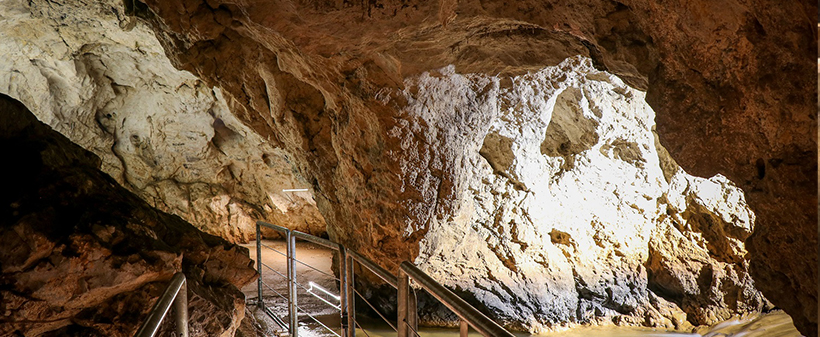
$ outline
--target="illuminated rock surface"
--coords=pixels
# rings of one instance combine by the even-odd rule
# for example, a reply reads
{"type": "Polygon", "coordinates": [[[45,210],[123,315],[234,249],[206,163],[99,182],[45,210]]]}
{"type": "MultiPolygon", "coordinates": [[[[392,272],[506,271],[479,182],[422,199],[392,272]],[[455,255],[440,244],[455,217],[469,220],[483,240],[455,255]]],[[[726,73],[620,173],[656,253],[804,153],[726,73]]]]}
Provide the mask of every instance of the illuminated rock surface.
{"type": "MultiPolygon", "coordinates": [[[[627,87],[617,78],[594,69],[588,59],[574,58],[539,72],[513,78],[508,87],[501,88],[499,78],[476,75],[460,75],[447,68],[406,81],[406,118],[414,122],[393,131],[402,138],[443,145],[436,150],[451,161],[452,195],[447,204],[440,205],[428,216],[413,217],[430,219],[415,262],[440,281],[475,298],[505,321],[531,331],[575,323],[642,325],[676,329],[717,323],[735,314],[758,311],[768,305],[749,275],[744,241],[753,231],[754,216],[745,203],[742,192],[722,176],[705,179],[691,176],[682,171],[657,144],[653,134],[654,114],[641,92],[627,87]],[[423,124],[429,131],[419,138],[409,136],[423,124]]],[[[402,162],[403,176],[425,176],[424,153],[413,152],[420,145],[408,140],[402,162]]],[[[438,186],[432,184],[421,193],[434,195],[438,186]]],[[[406,231],[411,232],[421,225],[409,221],[406,231]]]]}
{"type": "Polygon", "coordinates": [[[409,122],[401,113],[406,104],[397,99],[388,100],[393,105],[380,105],[388,93],[404,91],[404,79],[453,64],[458,74],[502,75],[500,87],[508,87],[505,77],[538,70],[579,54],[591,57],[596,67],[607,69],[635,87],[647,89],[647,100],[657,113],[658,136],[685,171],[707,178],[719,173],[742,188],[757,217],[755,234],[749,238],[750,269],[758,287],[795,319],[795,324],[807,335],[817,335],[817,205],[815,81],[816,3],[804,2],[783,3],[775,0],[656,2],[640,0],[617,2],[595,0],[573,1],[400,1],[338,2],[254,1],[234,2],[191,0],[172,2],[148,0],[143,16],[150,21],[175,65],[201,76],[207,83],[220,86],[238,104],[231,109],[244,122],[265,137],[280,139],[305,178],[316,181],[317,203],[329,225],[330,236],[382,262],[417,258],[420,242],[436,221],[434,214],[451,214],[455,184],[465,178],[452,175],[466,149],[455,156],[438,150],[447,144],[419,142],[422,162],[430,174],[404,176],[400,166],[402,143],[426,139],[432,130],[420,123],[410,139],[392,136],[389,131],[409,122]],[[416,227],[407,232],[407,216],[416,227]]]}
{"type": "Polygon", "coordinates": [[[0,3],[0,47],[5,59],[0,65],[0,91],[20,100],[43,121],[102,159],[102,169],[124,186],[157,208],[180,216],[206,231],[233,241],[245,242],[255,234],[255,220],[265,220],[310,233],[325,233],[325,225],[309,192],[283,194],[282,189],[310,186],[305,180],[294,173],[286,153],[260,137],[233,116],[218,89],[213,89],[189,73],[175,69],[168,60],[154,35],[145,24],[125,15],[121,1],[100,1],[89,5],[78,1],[56,3],[44,1],[23,2],[14,0],[0,3]]]}
{"type": "MultiPolygon", "coordinates": [[[[133,8],[82,6],[80,17],[43,15],[68,22],[48,29],[31,29],[4,49],[23,49],[17,81],[7,80],[9,91],[35,107],[55,96],[68,102],[33,109],[42,119],[66,122],[73,120],[42,117],[63,114],[62,105],[94,105],[76,119],[93,131],[89,147],[102,155],[106,171],[157,205],[193,220],[208,218],[234,225],[209,227],[212,232],[239,239],[250,218],[278,204],[251,190],[257,166],[242,166],[233,154],[214,153],[233,133],[269,143],[241,142],[255,148],[276,147],[300,177],[315,190],[317,206],[328,223],[329,236],[391,268],[400,260],[417,261],[447,284],[460,287],[514,326],[530,329],[583,322],[679,327],[716,321],[736,311],[756,310],[765,305],[755,287],[788,312],[806,335],[815,336],[817,314],[816,153],[814,95],[814,4],[756,0],[752,2],[546,1],[399,1],[341,2],[150,0],[133,8]],[[76,75],[60,66],[37,66],[36,35],[59,31],[101,15],[110,18],[103,32],[120,35],[117,26],[148,31],[123,13],[132,12],[149,22],[165,50],[129,37],[118,57],[95,51],[106,39],[85,45],[67,36],[42,45],[71,51],[46,53],[83,71],[98,69],[95,59],[114,64],[133,58],[119,75],[76,75]],[[114,107],[156,102],[173,106],[204,105],[190,112],[206,118],[138,113],[135,122],[106,122],[109,101],[114,107]],[[162,116],[170,118],[169,127],[198,132],[177,156],[172,142],[144,136],[162,116]],[[596,68],[608,70],[633,87],[647,90],[646,99],[657,113],[658,138],[685,171],[710,180],[683,175],[653,139],[651,112],[643,104],[644,96],[610,76],[596,72],[577,54],[591,59],[596,68]],[[194,173],[170,175],[165,171],[208,161],[222,164],[195,166],[208,178],[206,193],[187,187],[194,173]],[[180,80],[144,78],[141,62],[155,56],[161,73],[180,80]],[[177,67],[191,72],[203,80],[175,73],[160,56],[165,53],[177,67]],[[740,192],[728,180],[742,188],[756,218],[754,228],[740,192]],[[95,89],[87,96],[59,92],[74,87],[95,89]],[[156,180],[167,192],[138,189],[156,180]],[[192,152],[217,159],[187,161],[192,152]],[[177,91],[189,91],[203,100],[187,100],[177,91]],[[539,305],[552,300],[565,311],[539,305]],[[159,89],[137,94],[127,87],[159,89]],[[746,263],[743,241],[748,243],[750,261],[746,263]],[[101,84],[77,86],[75,79],[101,84]],[[86,63],[83,49],[93,52],[86,63]]],[[[4,17],[27,18],[28,7],[12,2],[4,17]]],[[[35,5],[33,13],[64,13],[59,4],[35,5]]],[[[236,144],[238,159],[257,152],[236,144]]],[[[84,132],[70,137],[83,145],[84,132]]],[[[59,131],[75,128],[53,123],[59,131]]]]}

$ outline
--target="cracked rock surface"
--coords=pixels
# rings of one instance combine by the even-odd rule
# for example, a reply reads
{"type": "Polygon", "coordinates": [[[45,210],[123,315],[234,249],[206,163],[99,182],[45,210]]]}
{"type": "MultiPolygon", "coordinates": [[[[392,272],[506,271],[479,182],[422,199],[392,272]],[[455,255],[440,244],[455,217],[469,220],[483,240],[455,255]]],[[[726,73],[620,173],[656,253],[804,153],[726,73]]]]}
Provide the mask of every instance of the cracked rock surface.
{"type": "Polygon", "coordinates": [[[120,185],[100,170],[100,159],[42,123],[20,102],[0,93],[0,111],[4,119],[0,127],[0,150],[15,157],[15,163],[8,168],[13,177],[0,194],[0,308],[3,313],[0,336],[133,336],[175,272],[184,271],[188,282],[191,336],[232,336],[243,318],[245,303],[241,288],[257,277],[246,249],[200,231],[177,216],[158,211],[120,185]]]}
{"type": "MultiPolygon", "coordinates": [[[[706,179],[684,173],[658,144],[654,132],[654,113],[643,99],[644,93],[631,89],[615,76],[593,69],[589,59],[577,57],[535,73],[515,77],[503,87],[500,78],[456,73],[449,67],[406,81],[406,125],[391,131],[408,140],[413,129],[425,124],[429,132],[405,144],[401,165],[404,176],[424,176],[430,161],[420,144],[443,144],[435,150],[452,159],[441,164],[446,176],[457,177],[448,183],[447,198],[438,197],[433,209],[419,209],[411,218],[429,220],[426,224],[408,221],[406,233],[428,226],[415,262],[433,277],[489,309],[503,322],[533,332],[575,324],[641,325],[683,330],[695,325],[710,325],[747,312],[755,312],[771,307],[751,279],[744,241],[753,232],[755,216],[746,204],[742,191],[721,175],[706,179]]],[[[433,196],[442,191],[443,182],[433,181],[421,192],[433,196]]]]}
{"type": "MultiPolygon", "coordinates": [[[[433,214],[453,203],[451,190],[463,177],[450,176],[442,163],[461,159],[464,149],[454,154],[437,151],[447,144],[420,143],[431,131],[426,124],[415,125],[410,139],[393,138],[388,132],[404,123],[401,112],[406,105],[398,99],[388,106],[378,104],[391,92],[404,91],[404,80],[452,64],[459,74],[517,76],[558,64],[569,56],[588,55],[596,67],[617,75],[632,87],[647,90],[646,99],[657,113],[658,138],[686,171],[705,178],[719,173],[742,188],[756,216],[756,230],[748,237],[751,275],[770,300],[790,314],[803,334],[817,336],[817,181],[815,87],[816,3],[767,0],[675,1],[660,2],[643,0],[453,1],[382,0],[362,2],[342,1],[250,1],[188,0],[172,2],[145,0],[150,12],[142,16],[150,21],[175,65],[223,88],[238,118],[265,137],[278,138],[308,181],[315,181],[317,204],[328,222],[329,236],[386,265],[417,257],[431,218],[410,218],[418,227],[408,232],[406,215],[433,214]],[[429,174],[403,176],[398,159],[404,141],[421,144],[420,154],[429,159],[429,174]]],[[[640,150],[624,139],[603,149],[612,156],[632,160],[640,150]]],[[[505,148],[508,142],[500,138],[488,140],[488,148],[505,148]]],[[[584,137],[582,132],[567,126],[565,137],[584,137]]],[[[457,123],[482,123],[466,114],[457,123]]],[[[543,151],[578,151],[557,147],[543,151]]],[[[583,164],[561,161],[568,168],[583,164]]]]}
{"type": "MultiPolygon", "coordinates": [[[[245,228],[239,215],[278,209],[260,193],[242,192],[259,168],[220,152],[247,127],[270,145],[248,141],[254,148],[278,147],[294,172],[313,188],[330,237],[390,268],[404,259],[438,270],[441,281],[461,288],[454,275],[462,270],[473,283],[460,289],[514,326],[534,330],[565,324],[608,322],[681,328],[768,306],[755,288],[789,313],[805,335],[817,335],[816,116],[813,104],[816,4],[768,0],[736,1],[477,1],[292,1],[148,0],[129,9],[151,25],[164,50],[133,35],[114,37],[123,29],[148,30],[117,4],[90,5],[4,2],[3,21],[11,35],[24,33],[5,48],[27,55],[8,73],[7,87],[44,120],[70,135],[77,125],[61,126],[46,114],[63,114],[62,106],[93,105],[93,109],[63,120],[100,128],[70,138],[108,139],[97,145],[107,171],[159,207],[192,218],[226,219],[239,225],[209,229],[229,237],[242,238],[229,228],[245,228]],[[122,107],[156,104],[167,106],[205,105],[194,119],[178,115],[162,123],[191,120],[168,140],[187,139],[183,156],[173,154],[176,145],[151,137],[159,116],[143,113],[121,119],[122,107]],[[166,53],[175,66],[201,77],[187,85],[168,80],[128,80],[153,68],[137,62],[115,67],[136,72],[111,73],[111,64],[166,53]],[[73,34],[98,36],[100,26],[110,39],[125,40],[128,54],[98,38],[78,44],[70,33],[74,24],[84,27],[73,34]],[[188,153],[215,155],[221,164],[206,170],[187,157],[188,153]],[[675,161],[656,144],[644,99],[657,111],[657,135],[675,161]],[[481,254],[464,266],[442,261],[442,253],[463,259],[472,249],[481,254]],[[12,23],[45,18],[51,28],[25,29],[12,23]],[[566,311],[553,312],[538,306],[549,298],[566,311]],[[204,97],[199,103],[175,97],[185,91],[204,97]],[[587,185],[581,174],[597,179],[606,193],[587,185]],[[611,113],[618,105],[637,109],[636,115],[611,113]],[[574,56],[588,57],[596,68],[617,75],[621,83],[574,56]],[[133,93],[144,87],[159,88],[159,96],[133,93]],[[32,57],[53,47],[58,58],[32,57]],[[620,102],[596,107],[610,95],[620,102]],[[676,162],[686,171],[704,178],[681,175],[676,162]],[[212,177],[204,187],[195,175],[212,177]],[[746,199],[756,218],[740,205],[746,199]],[[29,99],[21,93],[39,86],[29,99]],[[619,184],[600,178],[611,173],[619,184]],[[240,124],[222,113],[225,106],[240,124]],[[596,93],[595,84],[613,90],[596,93]],[[472,247],[453,245],[468,239],[472,247]],[[51,96],[67,102],[48,103],[51,96]],[[743,189],[743,197],[727,180],[743,189]],[[646,90],[646,96],[625,86],[646,90]]],[[[158,73],[172,73],[166,63],[158,73]]]]}
{"type": "Polygon", "coordinates": [[[0,3],[0,46],[5,59],[0,65],[0,92],[19,99],[43,121],[102,159],[102,169],[124,186],[157,208],[182,217],[205,231],[235,242],[246,242],[255,235],[255,220],[263,220],[317,235],[325,234],[325,224],[309,192],[283,193],[282,189],[310,187],[308,182],[292,169],[291,159],[275,142],[267,141],[242,123],[229,111],[228,103],[218,90],[207,85],[189,73],[173,68],[151,30],[145,24],[126,15],[121,1],[98,1],[87,4],[81,1],[15,1],[0,3]]]}

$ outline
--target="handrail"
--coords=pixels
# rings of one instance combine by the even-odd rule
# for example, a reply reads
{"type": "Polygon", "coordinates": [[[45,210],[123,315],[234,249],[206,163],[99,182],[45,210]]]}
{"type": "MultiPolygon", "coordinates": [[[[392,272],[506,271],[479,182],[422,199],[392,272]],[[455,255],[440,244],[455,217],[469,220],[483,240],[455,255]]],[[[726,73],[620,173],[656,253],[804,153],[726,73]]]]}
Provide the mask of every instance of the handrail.
{"type": "Polygon", "coordinates": [[[177,272],[173,277],[170,283],[152,309],[148,317],[135,335],[135,337],[153,337],[157,332],[161,323],[167,314],[172,304],[174,305],[177,336],[188,337],[188,318],[187,295],[187,282],[185,276],[182,272],[177,272]]]}
{"type": "MultiPolygon", "coordinates": [[[[473,307],[461,298],[445,287],[437,282],[428,275],[409,262],[405,261],[400,266],[400,283],[409,284],[408,277],[413,279],[424,289],[480,333],[485,336],[502,336],[515,337],[509,332],[473,307]]],[[[403,313],[400,311],[399,324],[403,321],[413,319],[415,315],[412,313],[403,313]],[[402,313],[406,316],[401,317],[402,313]]],[[[399,337],[404,337],[400,332],[399,337]]],[[[403,301],[400,297],[398,301],[403,301]]],[[[461,330],[466,331],[463,327],[461,330]]]]}
{"type": "MultiPolygon", "coordinates": [[[[346,337],[356,337],[355,324],[355,295],[357,292],[354,288],[354,262],[358,262],[361,266],[370,271],[394,288],[401,292],[401,288],[396,277],[393,274],[369,259],[351,250],[346,250],[346,260],[347,265],[345,278],[347,283],[346,295],[348,296],[347,303],[347,312],[350,313],[348,317],[348,326],[354,327],[347,330],[346,337]]],[[[416,300],[414,292],[404,297],[409,301],[407,305],[401,308],[414,311],[416,310],[416,300]]],[[[381,318],[386,320],[382,314],[377,311],[373,305],[368,302],[366,298],[362,297],[362,300],[372,308],[381,318]]],[[[386,323],[398,331],[402,326],[398,328],[388,322],[386,323]]],[[[413,327],[415,328],[417,324],[412,320],[413,327]]]]}
{"type": "Polygon", "coordinates": [[[307,241],[338,251],[340,250],[340,244],[318,237],[312,235],[297,231],[292,231],[293,235],[297,238],[307,241]]]}
{"type": "Polygon", "coordinates": [[[260,274],[257,281],[257,305],[278,325],[283,328],[285,327],[282,320],[274,315],[264,304],[262,287],[263,285],[262,268],[261,237],[261,227],[263,226],[274,230],[285,235],[287,244],[287,256],[288,304],[288,312],[289,318],[287,326],[290,336],[295,337],[298,335],[298,315],[296,303],[296,298],[297,294],[296,287],[296,273],[294,260],[295,246],[295,238],[292,234],[292,231],[287,228],[262,221],[256,221],[257,257],[257,270],[260,274]]]}
{"type": "Polygon", "coordinates": [[[335,242],[308,234],[257,220],[257,267],[260,273],[258,288],[258,305],[271,316],[262,299],[261,227],[267,227],[285,235],[287,246],[287,265],[289,320],[288,328],[291,337],[296,337],[298,333],[297,324],[295,253],[295,242],[297,238],[314,243],[339,252],[341,256],[339,268],[340,274],[340,307],[333,306],[341,311],[341,322],[345,337],[356,337],[355,327],[357,323],[355,317],[354,261],[373,273],[398,291],[398,317],[397,328],[399,337],[409,337],[411,331],[417,334],[417,299],[409,283],[412,278],[424,289],[460,317],[460,336],[466,336],[470,325],[484,336],[513,337],[511,333],[484,315],[458,296],[423,272],[414,265],[406,261],[400,265],[398,277],[369,259],[335,242]]]}
{"type": "Polygon", "coordinates": [[[280,226],[272,224],[262,221],[257,221],[257,225],[260,225],[274,230],[283,234],[287,234],[290,230],[287,228],[280,226]]]}
{"type": "Polygon", "coordinates": [[[378,276],[383,280],[389,284],[394,288],[398,288],[398,282],[396,277],[391,273],[385,269],[363,256],[353,251],[350,250],[346,252],[348,255],[378,276]]]}
{"type": "MultiPolygon", "coordinates": [[[[287,252],[288,308],[288,314],[289,318],[287,326],[291,337],[296,337],[298,334],[298,314],[296,269],[295,244],[297,238],[303,240],[334,250],[338,251],[343,254],[344,250],[340,244],[318,237],[262,221],[257,221],[257,269],[260,273],[257,286],[258,292],[258,298],[257,303],[267,315],[271,316],[264,303],[262,293],[263,278],[261,276],[262,265],[261,252],[261,227],[267,227],[285,235],[287,246],[287,252]]],[[[346,311],[341,308],[346,306],[346,301],[339,306],[342,318],[347,316],[346,311]]],[[[279,325],[284,328],[277,317],[271,317],[279,325]]],[[[346,296],[344,289],[341,295],[346,296]]],[[[346,328],[346,324],[343,324],[343,328],[346,328]]],[[[341,266],[344,267],[344,261],[341,266]]]]}

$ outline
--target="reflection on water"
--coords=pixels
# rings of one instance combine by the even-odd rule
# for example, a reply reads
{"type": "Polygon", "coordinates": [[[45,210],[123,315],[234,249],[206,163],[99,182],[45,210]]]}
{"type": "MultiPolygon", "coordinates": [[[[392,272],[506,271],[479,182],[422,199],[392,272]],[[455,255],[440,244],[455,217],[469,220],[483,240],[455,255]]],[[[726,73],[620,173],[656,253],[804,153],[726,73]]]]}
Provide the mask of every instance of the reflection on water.
{"type": "MultiPolygon", "coordinates": [[[[590,329],[574,330],[549,334],[533,335],[522,333],[513,333],[519,337],[539,336],[572,337],[590,336],[595,337],[629,337],[633,336],[640,337],[649,337],[653,336],[662,337],[674,336],[681,337],[691,336],[696,337],[701,337],[697,334],[670,333],[630,328],[619,328],[597,329],[590,329]]],[[[421,337],[452,337],[459,336],[458,330],[450,329],[421,329],[420,333],[421,337]]],[[[374,337],[378,336],[383,337],[393,337],[397,334],[392,331],[368,331],[370,337],[374,337]]],[[[469,334],[470,337],[481,337],[479,333],[472,331],[469,334]]],[[[358,330],[357,330],[357,336],[367,336],[358,330]]]]}
{"type": "MultiPolygon", "coordinates": [[[[569,330],[560,332],[546,333],[535,335],[524,333],[513,333],[519,337],[533,337],[537,336],[554,337],[627,337],[700,337],[699,334],[671,332],[629,327],[579,327],[569,330]]],[[[459,336],[459,331],[455,329],[427,328],[421,328],[419,332],[422,337],[452,337],[459,336]]],[[[381,327],[370,327],[366,325],[367,334],[362,333],[361,330],[357,330],[357,336],[384,337],[395,337],[396,333],[392,329],[381,327]]],[[[471,330],[469,334],[470,337],[480,337],[480,334],[471,330]]]]}
{"type": "MultiPolygon", "coordinates": [[[[761,315],[753,315],[744,318],[725,321],[710,327],[703,327],[689,333],[663,331],[647,328],[623,327],[578,327],[565,331],[532,335],[524,333],[514,333],[519,337],[533,337],[537,336],[552,337],[702,337],[801,337],[800,333],[796,330],[790,317],[782,311],[776,311],[761,315]]],[[[357,336],[382,337],[393,337],[397,334],[389,327],[385,325],[377,325],[372,323],[364,323],[365,332],[357,328],[357,336]]],[[[459,335],[458,330],[454,329],[428,328],[421,328],[419,332],[422,337],[453,337],[459,335]]],[[[321,327],[310,324],[306,324],[304,328],[311,331],[305,336],[333,336],[328,333],[322,333],[321,327]]],[[[469,336],[480,337],[477,332],[471,331],[469,336]]]]}
{"type": "Polygon", "coordinates": [[[571,337],[593,336],[597,337],[666,336],[727,337],[800,337],[801,335],[796,329],[791,318],[782,311],[775,311],[767,314],[753,315],[739,319],[734,319],[719,323],[711,327],[702,327],[691,333],[679,333],[659,331],[644,329],[617,327],[580,327],[564,332],[543,334],[538,336],[571,337]]]}
{"type": "Polygon", "coordinates": [[[797,337],[802,335],[796,329],[790,316],[781,311],[772,312],[772,313],[740,319],[733,319],[718,324],[708,329],[703,329],[699,333],[705,337],[741,336],[746,337],[797,337]]]}

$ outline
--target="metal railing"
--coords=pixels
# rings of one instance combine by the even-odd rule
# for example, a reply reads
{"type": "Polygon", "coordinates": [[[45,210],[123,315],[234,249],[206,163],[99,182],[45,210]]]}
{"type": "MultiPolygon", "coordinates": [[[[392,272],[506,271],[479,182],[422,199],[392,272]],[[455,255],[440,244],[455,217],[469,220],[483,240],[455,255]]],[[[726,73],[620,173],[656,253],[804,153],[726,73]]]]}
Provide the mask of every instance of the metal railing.
{"type": "Polygon", "coordinates": [[[287,329],[289,336],[298,337],[298,320],[300,312],[336,336],[342,337],[308,312],[300,308],[298,300],[298,288],[322,301],[332,308],[339,311],[342,319],[342,330],[346,330],[346,309],[345,280],[322,271],[296,258],[296,239],[310,242],[340,253],[341,269],[344,269],[344,248],[340,245],[331,241],[275,225],[259,221],[257,225],[257,269],[260,273],[257,286],[258,295],[257,304],[280,328],[287,329]],[[297,263],[334,279],[340,283],[341,292],[338,296],[310,281],[306,286],[297,280],[297,263]],[[264,302],[263,291],[263,286],[287,301],[288,311],[288,322],[286,323],[268,308],[264,302]],[[284,235],[286,239],[286,254],[274,248],[261,243],[261,227],[269,228],[284,235]],[[273,251],[286,257],[287,275],[284,275],[262,262],[262,247],[273,251]],[[288,295],[284,296],[265,283],[262,276],[263,266],[267,270],[274,272],[286,280],[288,285],[288,295]],[[328,297],[341,302],[337,305],[329,301],[328,297]]]}
{"type": "Polygon", "coordinates": [[[188,337],[188,312],[187,289],[187,284],[185,276],[182,272],[178,272],[173,277],[169,285],[151,310],[148,317],[135,335],[135,337],[153,337],[159,329],[160,325],[173,304],[175,313],[176,332],[178,337],[188,337]]]}
{"type": "Polygon", "coordinates": [[[407,328],[399,330],[399,337],[409,336],[408,328],[412,329],[416,336],[420,336],[414,326],[417,319],[415,310],[402,310],[403,304],[414,300],[409,296],[410,292],[409,282],[411,278],[431,295],[460,317],[460,336],[467,336],[469,325],[484,336],[511,337],[515,336],[486,316],[448,289],[437,282],[414,265],[405,261],[400,265],[399,276],[399,302],[398,321],[407,328]]]}
{"type": "MultiPolygon", "coordinates": [[[[385,283],[398,290],[398,279],[390,272],[366,258],[353,251],[348,250],[346,258],[347,262],[346,278],[349,282],[349,289],[347,293],[350,296],[347,302],[350,306],[347,311],[354,313],[348,316],[349,321],[348,325],[353,327],[358,326],[367,336],[367,331],[355,320],[355,296],[357,296],[375,312],[379,317],[383,321],[395,331],[398,332],[397,325],[393,324],[378,309],[353,287],[355,278],[354,272],[356,263],[362,266],[364,270],[369,271],[384,281],[385,283]]],[[[355,329],[348,329],[346,337],[355,337],[355,329]]],[[[411,306],[415,309],[415,293],[410,295],[412,299],[411,306]]]]}
{"type": "MultiPolygon", "coordinates": [[[[258,306],[282,328],[286,328],[291,337],[297,337],[299,308],[297,300],[297,287],[303,288],[308,294],[317,295],[296,280],[296,262],[339,280],[339,296],[322,289],[327,294],[340,301],[338,306],[320,298],[332,307],[340,311],[342,334],[346,337],[355,337],[357,325],[366,335],[367,333],[356,320],[355,300],[357,295],[383,320],[398,333],[398,337],[409,337],[411,332],[418,336],[417,302],[414,290],[410,286],[411,279],[460,317],[460,336],[466,337],[470,326],[483,335],[509,337],[513,335],[409,262],[403,262],[399,267],[399,278],[365,257],[334,242],[265,222],[257,221],[257,269],[260,274],[258,280],[258,306]],[[365,270],[371,272],[398,291],[398,322],[394,325],[373,305],[354,288],[356,262],[365,270]],[[306,263],[296,259],[296,247],[295,243],[297,238],[331,249],[340,255],[339,276],[327,274],[306,263]],[[263,298],[263,285],[288,301],[288,320],[287,324],[266,307],[263,298]],[[261,232],[262,227],[270,228],[284,235],[286,239],[287,252],[283,253],[262,243],[261,232]],[[287,258],[287,275],[282,274],[262,262],[262,247],[268,248],[287,258]],[[286,279],[288,283],[288,296],[284,296],[263,282],[262,274],[263,266],[286,279]]],[[[335,335],[340,335],[303,310],[301,311],[335,335]]]]}

